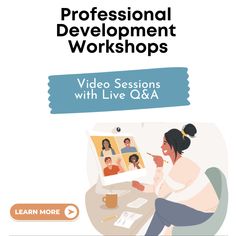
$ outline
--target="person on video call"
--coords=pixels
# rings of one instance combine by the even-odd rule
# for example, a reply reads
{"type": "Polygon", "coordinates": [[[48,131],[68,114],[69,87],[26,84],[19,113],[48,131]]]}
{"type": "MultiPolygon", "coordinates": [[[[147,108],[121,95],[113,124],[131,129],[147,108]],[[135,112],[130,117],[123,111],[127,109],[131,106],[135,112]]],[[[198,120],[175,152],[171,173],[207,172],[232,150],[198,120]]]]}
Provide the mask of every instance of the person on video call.
{"type": "Polygon", "coordinates": [[[134,170],[143,168],[142,166],[139,162],[139,156],[137,154],[133,154],[129,156],[129,162],[128,169],[130,170],[134,170]]]}
{"type": "Polygon", "coordinates": [[[130,138],[125,138],[123,142],[124,142],[125,147],[121,149],[121,153],[124,153],[137,152],[137,151],[136,147],[132,146],[131,147],[131,142],[130,138]]]}
{"type": "Polygon", "coordinates": [[[101,157],[111,156],[116,154],[113,148],[112,147],[109,139],[103,139],[102,142],[102,146],[101,157]]]}
{"type": "Polygon", "coordinates": [[[118,159],[116,163],[117,165],[112,164],[112,160],[111,157],[105,157],[104,161],[106,165],[106,166],[103,171],[104,172],[104,176],[108,176],[117,174],[123,172],[124,172],[124,170],[122,166],[121,165],[121,159],[118,159]]]}
{"type": "Polygon", "coordinates": [[[191,142],[190,138],[195,136],[197,130],[193,124],[187,124],[182,131],[173,128],[164,134],[163,143],[161,147],[163,155],[169,156],[173,163],[173,167],[167,176],[163,179],[161,173],[163,165],[163,160],[161,156],[153,156],[153,159],[157,167],[153,185],[144,185],[136,181],[132,181],[132,186],[140,191],[149,192],[156,192],[157,196],[158,196],[155,202],[155,212],[148,229],[146,233],[147,236],[160,235],[165,225],[169,231],[168,234],[171,234],[172,226],[187,226],[200,224],[207,220],[212,216],[216,209],[219,201],[216,193],[211,183],[205,174],[196,163],[182,155],[184,150],[185,150],[189,147],[191,142]]]}

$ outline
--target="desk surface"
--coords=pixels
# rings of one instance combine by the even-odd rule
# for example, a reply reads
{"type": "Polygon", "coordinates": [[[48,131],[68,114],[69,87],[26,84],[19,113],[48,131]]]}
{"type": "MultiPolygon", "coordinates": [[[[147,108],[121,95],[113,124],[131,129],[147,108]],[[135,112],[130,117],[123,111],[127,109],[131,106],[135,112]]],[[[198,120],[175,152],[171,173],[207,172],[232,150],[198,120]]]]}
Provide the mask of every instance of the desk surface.
{"type": "Polygon", "coordinates": [[[136,235],[143,226],[152,215],[154,212],[154,202],[156,198],[156,195],[152,193],[144,193],[132,188],[131,183],[124,183],[112,185],[112,189],[117,190],[131,190],[130,192],[118,198],[118,207],[113,209],[109,209],[104,206],[102,199],[104,195],[97,194],[95,189],[97,188],[95,184],[86,194],[86,205],[88,214],[92,223],[97,230],[101,233],[105,235],[136,235]],[[119,218],[123,211],[128,211],[138,213],[144,215],[133,223],[130,229],[119,227],[113,225],[115,221],[119,218]],[[138,209],[126,207],[126,205],[132,201],[133,201],[139,197],[145,198],[149,201],[138,209]],[[105,218],[113,215],[117,215],[118,217],[102,223],[101,220],[105,218]]]}

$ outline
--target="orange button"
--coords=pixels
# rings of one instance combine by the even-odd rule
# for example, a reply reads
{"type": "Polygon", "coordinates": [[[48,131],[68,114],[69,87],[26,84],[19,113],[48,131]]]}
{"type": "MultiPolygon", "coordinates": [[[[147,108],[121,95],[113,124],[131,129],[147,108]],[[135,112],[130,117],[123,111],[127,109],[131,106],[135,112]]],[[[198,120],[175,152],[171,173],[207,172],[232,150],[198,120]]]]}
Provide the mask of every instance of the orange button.
{"type": "Polygon", "coordinates": [[[77,206],[73,204],[15,204],[15,205],[11,207],[10,213],[12,218],[16,220],[24,221],[33,220],[44,220],[48,221],[53,220],[53,221],[62,220],[73,220],[78,217],[79,213],[79,210],[77,206]]]}

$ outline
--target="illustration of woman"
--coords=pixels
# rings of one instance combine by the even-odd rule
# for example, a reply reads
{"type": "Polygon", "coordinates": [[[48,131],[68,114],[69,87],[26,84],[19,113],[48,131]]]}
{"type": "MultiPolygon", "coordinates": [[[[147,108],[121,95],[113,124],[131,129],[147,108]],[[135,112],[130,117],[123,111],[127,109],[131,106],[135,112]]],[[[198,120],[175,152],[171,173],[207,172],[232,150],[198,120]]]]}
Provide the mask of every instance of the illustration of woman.
{"type": "Polygon", "coordinates": [[[153,156],[153,159],[157,167],[153,185],[144,185],[136,181],[132,182],[133,187],[141,191],[148,192],[156,192],[158,197],[155,202],[155,212],[148,229],[145,235],[159,235],[165,226],[171,229],[173,228],[169,226],[187,226],[200,224],[207,220],[212,216],[216,209],[219,201],[212,185],[205,174],[196,163],[182,155],[184,150],[185,150],[190,146],[191,142],[190,138],[194,137],[197,131],[194,125],[188,124],[181,131],[177,129],[172,129],[164,134],[163,143],[161,147],[163,155],[169,156],[173,164],[173,166],[168,174],[165,178],[161,178],[161,174],[163,164],[163,160],[161,156],[153,156]]]}
{"type": "Polygon", "coordinates": [[[129,156],[129,162],[128,169],[130,170],[134,170],[143,168],[139,162],[139,156],[137,154],[133,154],[129,156]]]}
{"type": "Polygon", "coordinates": [[[102,146],[101,157],[105,157],[114,155],[116,154],[112,147],[110,142],[109,139],[103,139],[102,142],[102,146]]]}

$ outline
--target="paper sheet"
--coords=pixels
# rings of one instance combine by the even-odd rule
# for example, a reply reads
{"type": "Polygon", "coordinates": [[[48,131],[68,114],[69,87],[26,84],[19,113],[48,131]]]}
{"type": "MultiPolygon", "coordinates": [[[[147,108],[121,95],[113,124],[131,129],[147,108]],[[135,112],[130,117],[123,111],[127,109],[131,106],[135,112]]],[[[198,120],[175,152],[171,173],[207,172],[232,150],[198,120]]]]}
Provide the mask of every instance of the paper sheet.
{"type": "Polygon", "coordinates": [[[126,228],[131,228],[132,224],[138,219],[143,216],[141,215],[143,214],[138,214],[133,212],[125,211],[124,211],[119,218],[114,224],[114,226],[116,226],[126,228]]]}

